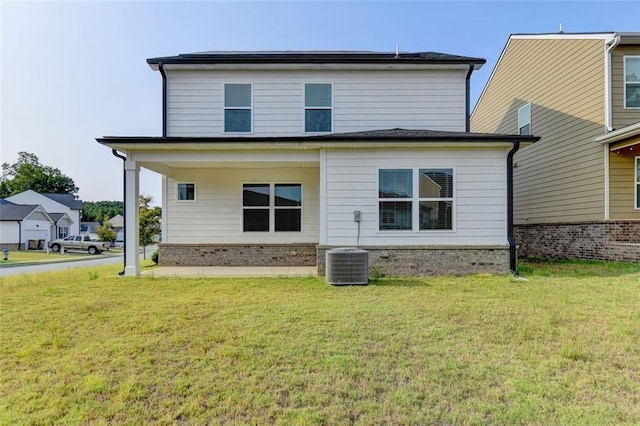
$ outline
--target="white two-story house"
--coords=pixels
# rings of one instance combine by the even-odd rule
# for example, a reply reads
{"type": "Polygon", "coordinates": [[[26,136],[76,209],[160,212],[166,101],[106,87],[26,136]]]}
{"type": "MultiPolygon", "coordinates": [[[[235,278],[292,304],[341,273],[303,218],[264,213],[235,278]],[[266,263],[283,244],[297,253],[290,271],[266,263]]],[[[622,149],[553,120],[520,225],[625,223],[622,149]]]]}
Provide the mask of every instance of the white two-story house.
{"type": "Polygon", "coordinates": [[[326,249],[357,246],[369,250],[369,265],[389,274],[412,275],[457,272],[504,272],[515,269],[515,245],[511,233],[511,195],[512,157],[519,147],[537,141],[535,136],[469,133],[469,85],[472,72],[485,64],[483,59],[436,53],[324,52],[206,52],[148,59],[148,64],[162,76],[163,104],[163,135],[156,137],[111,136],[96,139],[124,161],[126,218],[126,275],[138,275],[138,173],[141,166],[163,175],[162,236],[158,257],[161,265],[285,265],[316,265],[323,275],[326,249]]]}

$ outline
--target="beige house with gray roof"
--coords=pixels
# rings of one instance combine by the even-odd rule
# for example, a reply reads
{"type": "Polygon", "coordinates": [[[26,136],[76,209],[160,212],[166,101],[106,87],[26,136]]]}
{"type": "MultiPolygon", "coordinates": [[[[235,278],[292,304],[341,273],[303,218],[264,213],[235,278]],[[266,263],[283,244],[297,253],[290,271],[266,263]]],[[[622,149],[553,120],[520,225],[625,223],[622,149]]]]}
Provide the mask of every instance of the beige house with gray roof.
{"type": "Polygon", "coordinates": [[[515,155],[514,184],[514,218],[521,254],[539,256],[640,261],[640,33],[592,33],[511,35],[471,115],[471,131],[476,132],[534,134],[542,138],[539,142],[521,150],[515,155]]]}

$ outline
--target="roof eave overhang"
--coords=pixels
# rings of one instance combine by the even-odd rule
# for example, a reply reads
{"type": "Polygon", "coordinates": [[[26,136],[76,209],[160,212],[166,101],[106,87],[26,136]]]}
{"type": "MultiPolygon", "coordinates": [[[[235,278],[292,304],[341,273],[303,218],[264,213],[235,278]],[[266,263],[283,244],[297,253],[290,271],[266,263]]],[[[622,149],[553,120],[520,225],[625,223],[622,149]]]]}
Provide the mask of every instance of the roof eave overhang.
{"type": "Polygon", "coordinates": [[[474,148],[511,147],[516,140],[522,147],[535,142],[540,139],[536,137],[508,137],[451,138],[409,138],[387,139],[352,139],[317,141],[304,141],[296,140],[292,141],[256,140],[247,140],[247,138],[213,140],[209,138],[187,138],[179,140],[175,138],[162,138],[144,139],[113,137],[97,138],[98,142],[110,148],[125,152],[142,151],[226,151],[271,150],[293,151],[331,149],[373,149],[396,148],[474,148]]]}
{"type": "Polygon", "coordinates": [[[640,122],[638,122],[633,124],[616,130],[599,136],[594,138],[593,137],[593,141],[600,144],[608,144],[624,140],[625,139],[632,138],[640,135],[640,122]]]}
{"type": "MultiPolygon", "coordinates": [[[[330,70],[370,70],[374,71],[381,70],[463,70],[468,71],[471,65],[475,71],[481,68],[485,61],[463,61],[449,62],[445,61],[419,62],[407,62],[409,61],[376,63],[346,62],[329,62],[269,63],[245,62],[218,63],[179,61],[161,62],[165,71],[179,70],[212,71],[228,71],[239,70],[262,71],[330,70]]],[[[159,63],[148,63],[153,70],[159,70],[159,63]]]]}

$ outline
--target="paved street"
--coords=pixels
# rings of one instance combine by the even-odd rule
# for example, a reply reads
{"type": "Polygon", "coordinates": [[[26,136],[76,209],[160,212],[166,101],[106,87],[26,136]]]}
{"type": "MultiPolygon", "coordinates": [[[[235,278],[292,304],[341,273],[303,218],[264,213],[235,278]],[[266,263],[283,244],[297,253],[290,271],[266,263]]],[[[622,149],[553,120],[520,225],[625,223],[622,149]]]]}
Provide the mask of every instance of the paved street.
{"type": "MultiPolygon", "coordinates": [[[[79,268],[117,264],[123,265],[123,254],[110,256],[95,258],[91,258],[80,260],[65,262],[48,263],[19,266],[4,267],[0,269],[0,276],[15,275],[64,270],[79,268]]],[[[147,253],[146,257],[148,259],[157,247],[155,246],[149,246],[146,251],[147,253]]],[[[142,260],[143,256],[141,253],[140,257],[142,260]]]]}

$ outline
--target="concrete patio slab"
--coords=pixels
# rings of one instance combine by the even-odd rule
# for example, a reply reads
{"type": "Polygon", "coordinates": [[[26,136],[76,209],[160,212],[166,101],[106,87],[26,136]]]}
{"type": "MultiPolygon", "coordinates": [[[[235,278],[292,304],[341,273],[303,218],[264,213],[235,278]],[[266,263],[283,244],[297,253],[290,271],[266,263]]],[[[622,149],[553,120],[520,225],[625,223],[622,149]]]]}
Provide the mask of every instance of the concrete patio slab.
{"type": "Polygon", "coordinates": [[[166,266],[161,266],[153,269],[140,272],[142,276],[166,277],[302,277],[317,276],[317,268],[315,267],[222,267],[218,266],[202,267],[188,267],[166,266]]]}

